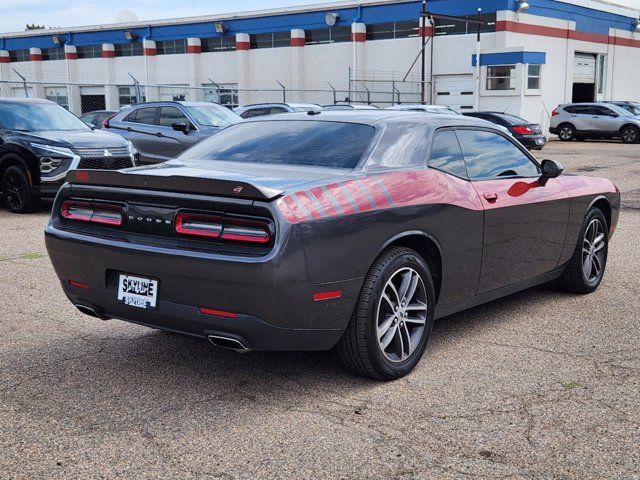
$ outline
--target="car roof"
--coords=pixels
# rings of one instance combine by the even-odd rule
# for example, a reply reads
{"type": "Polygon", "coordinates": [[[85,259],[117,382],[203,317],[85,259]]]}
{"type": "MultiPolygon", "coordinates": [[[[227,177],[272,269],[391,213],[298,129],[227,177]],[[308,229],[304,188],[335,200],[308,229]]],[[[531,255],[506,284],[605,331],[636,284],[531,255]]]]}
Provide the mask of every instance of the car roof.
{"type": "Polygon", "coordinates": [[[0,102],[23,103],[41,103],[43,104],[56,103],[45,99],[33,98],[22,98],[4,97],[0,97],[0,102]]]}
{"type": "Polygon", "coordinates": [[[168,105],[195,106],[212,106],[210,105],[221,106],[217,103],[213,102],[200,102],[178,101],[152,101],[150,102],[141,102],[136,104],[124,106],[123,109],[126,108],[151,107],[156,106],[168,105]]]}
{"type": "Polygon", "coordinates": [[[325,110],[313,115],[304,112],[281,115],[264,116],[247,119],[243,123],[270,121],[320,121],[354,123],[363,124],[372,126],[388,124],[400,121],[410,121],[416,125],[427,124],[435,128],[450,126],[469,126],[488,127],[499,131],[495,124],[481,119],[459,115],[447,115],[426,113],[416,116],[415,112],[398,110],[379,109],[377,110],[325,110]]]}

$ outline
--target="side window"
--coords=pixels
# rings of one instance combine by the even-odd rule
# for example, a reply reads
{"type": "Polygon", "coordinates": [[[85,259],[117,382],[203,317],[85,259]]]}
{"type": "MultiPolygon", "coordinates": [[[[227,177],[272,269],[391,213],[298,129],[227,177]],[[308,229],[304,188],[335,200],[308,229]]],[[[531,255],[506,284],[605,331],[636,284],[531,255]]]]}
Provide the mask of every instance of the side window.
{"type": "Polygon", "coordinates": [[[285,108],[279,107],[272,107],[270,110],[270,114],[276,114],[283,113],[287,113],[287,111],[285,108]]]}
{"type": "Polygon", "coordinates": [[[250,118],[267,115],[268,113],[268,109],[264,108],[258,108],[254,109],[250,109],[242,113],[241,117],[245,119],[250,118]]]}
{"type": "Polygon", "coordinates": [[[125,121],[152,125],[156,123],[156,118],[157,108],[142,108],[133,112],[125,118],[125,121]]]}
{"type": "Polygon", "coordinates": [[[612,110],[606,107],[602,106],[594,106],[594,113],[595,115],[606,116],[617,116],[612,110]]]}
{"type": "Polygon", "coordinates": [[[564,107],[564,110],[569,113],[574,114],[581,114],[588,115],[593,113],[593,107],[589,105],[572,105],[574,106],[570,106],[564,107]]]}
{"type": "Polygon", "coordinates": [[[509,140],[499,134],[485,131],[461,129],[456,132],[464,157],[468,174],[471,180],[482,180],[506,177],[531,177],[540,175],[539,167],[509,140]]]}
{"type": "Polygon", "coordinates": [[[463,155],[455,133],[450,131],[445,131],[437,132],[434,138],[430,157],[428,162],[428,166],[459,177],[468,178],[463,155]]]}
{"type": "Polygon", "coordinates": [[[186,123],[188,126],[191,123],[181,110],[176,107],[170,106],[162,106],[160,112],[159,125],[165,127],[171,127],[173,123],[180,122],[186,123]]]}

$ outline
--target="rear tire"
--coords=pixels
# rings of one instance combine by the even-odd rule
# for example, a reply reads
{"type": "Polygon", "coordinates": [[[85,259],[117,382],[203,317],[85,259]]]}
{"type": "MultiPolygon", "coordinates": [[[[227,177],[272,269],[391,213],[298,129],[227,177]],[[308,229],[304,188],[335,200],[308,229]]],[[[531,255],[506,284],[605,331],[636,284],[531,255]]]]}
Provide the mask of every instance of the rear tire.
{"type": "Polygon", "coordinates": [[[427,265],[423,258],[415,251],[404,247],[392,247],[385,251],[376,261],[366,276],[355,310],[345,331],[337,346],[338,353],[347,368],[356,373],[379,380],[393,380],[408,374],[416,365],[422,356],[432,332],[435,300],[433,281],[427,265]]]}
{"type": "Polygon", "coordinates": [[[574,126],[570,124],[563,124],[558,127],[558,136],[561,141],[573,141],[576,136],[576,131],[574,126]]]}
{"type": "Polygon", "coordinates": [[[14,165],[7,168],[2,178],[2,197],[5,204],[12,213],[27,213],[35,209],[39,203],[39,198],[33,195],[27,173],[22,167],[14,165]]]}
{"type": "Polygon", "coordinates": [[[582,294],[590,293],[597,289],[603,277],[606,266],[608,251],[608,226],[604,215],[600,209],[593,207],[585,216],[576,247],[571,258],[558,282],[561,288],[565,291],[582,294]]]}
{"type": "Polygon", "coordinates": [[[627,126],[622,129],[620,133],[621,138],[623,143],[632,144],[640,142],[640,131],[638,128],[631,126],[627,126]]]}

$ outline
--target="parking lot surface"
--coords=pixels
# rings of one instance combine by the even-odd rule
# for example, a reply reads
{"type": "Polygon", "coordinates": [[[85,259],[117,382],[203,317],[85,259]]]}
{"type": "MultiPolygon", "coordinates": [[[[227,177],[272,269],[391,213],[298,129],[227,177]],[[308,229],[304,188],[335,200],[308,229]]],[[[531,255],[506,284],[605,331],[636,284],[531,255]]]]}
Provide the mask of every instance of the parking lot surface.
{"type": "Polygon", "coordinates": [[[586,297],[562,293],[546,285],[437,321],[429,350],[412,375],[391,383],[374,382],[347,374],[332,353],[237,353],[212,347],[206,342],[116,321],[104,322],[79,314],[64,296],[46,254],[42,233],[47,220],[47,210],[21,217],[0,209],[0,478],[247,478],[459,478],[463,477],[558,478],[640,478],[640,298],[640,146],[601,142],[550,143],[537,157],[561,160],[567,172],[610,177],[623,192],[623,210],[610,249],[608,268],[600,289],[586,297]]]}

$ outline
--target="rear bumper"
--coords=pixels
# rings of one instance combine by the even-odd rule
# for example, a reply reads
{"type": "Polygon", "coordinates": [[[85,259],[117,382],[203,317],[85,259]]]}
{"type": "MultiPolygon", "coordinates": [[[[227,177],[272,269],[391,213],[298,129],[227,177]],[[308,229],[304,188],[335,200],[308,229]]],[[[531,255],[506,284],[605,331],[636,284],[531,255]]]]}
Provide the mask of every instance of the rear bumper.
{"type": "Polygon", "coordinates": [[[546,139],[544,135],[540,134],[540,135],[523,136],[517,139],[525,146],[530,149],[540,149],[544,147],[546,143],[546,139]]]}
{"type": "Polygon", "coordinates": [[[555,127],[550,127],[549,130],[550,133],[553,134],[557,134],[557,128],[555,127]]]}
{"type": "Polygon", "coordinates": [[[45,232],[47,250],[66,294],[72,303],[93,308],[99,315],[204,338],[210,335],[227,336],[238,340],[249,349],[264,350],[321,350],[331,348],[340,337],[350,318],[362,283],[362,278],[316,286],[309,281],[301,243],[294,238],[276,247],[269,256],[248,258],[190,251],[180,251],[61,230],[50,224],[45,232]],[[148,310],[127,306],[116,300],[118,273],[127,273],[159,279],[157,309],[148,310]],[[314,302],[314,292],[342,291],[342,297],[314,302]],[[208,308],[235,313],[235,319],[199,313],[199,308],[208,308]],[[70,280],[90,285],[86,290],[69,284],[70,280]]]}

